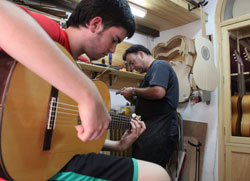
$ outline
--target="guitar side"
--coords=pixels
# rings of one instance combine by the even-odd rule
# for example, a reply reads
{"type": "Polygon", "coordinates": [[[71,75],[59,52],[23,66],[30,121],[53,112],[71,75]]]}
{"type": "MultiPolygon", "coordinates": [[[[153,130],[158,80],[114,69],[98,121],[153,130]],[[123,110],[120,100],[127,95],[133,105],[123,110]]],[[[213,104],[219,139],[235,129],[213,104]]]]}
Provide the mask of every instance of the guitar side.
{"type": "MultiPolygon", "coordinates": [[[[38,180],[44,181],[49,179],[55,174],[76,154],[83,154],[93,152],[99,153],[104,143],[106,137],[106,133],[98,141],[89,141],[84,143],[79,140],[75,128],[79,121],[78,113],[74,113],[64,114],[64,110],[58,111],[55,129],[53,131],[53,136],[51,142],[51,148],[46,151],[42,150],[44,139],[44,131],[47,125],[48,115],[48,110],[50,97],[51,85],[18,63],[17,63],[14,69],[10,80],[8,86],[4,93],[4,106],[1,113],[1,166],[4,168],[2,174],[6,179],[31,181],[38,180]]],[[[67,96],[61,92],[58,93],[59,102],[77,106],[75,102],[67,96]]],[[[107,90],[101,87],[100,93],[104,93],[103,96],[108,110],[110,107],[109,92],[104,92],[109,90],[107,90]]]]}
{"type": "Polygon", "coordinates": [[[242,112],[243,112],[242,116],[241,127],[241,136],[243,136],[250,137],[250,113],[249,109],[250,105],[250,95],[245,95],[242,100],[242,112]]]}
{"type": "Polygon", "coordinates": [[[242,114],[242,97],[238,96],[240,95],[234,95],[236,96],[232,96],[231,100],[232,104],[232,135],[235,136],[240,136],[241,134],[241,130],[242,114]]]}

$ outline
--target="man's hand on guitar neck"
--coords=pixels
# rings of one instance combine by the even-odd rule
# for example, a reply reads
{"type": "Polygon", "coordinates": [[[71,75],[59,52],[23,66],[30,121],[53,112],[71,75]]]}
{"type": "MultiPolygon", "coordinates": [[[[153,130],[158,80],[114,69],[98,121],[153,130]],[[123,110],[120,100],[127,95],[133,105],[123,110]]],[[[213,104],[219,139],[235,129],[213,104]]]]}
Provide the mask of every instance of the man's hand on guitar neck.
{"type": "Polygon", "coordinates": [[[139,120],[138,118],[134,118],[130,120],[131,128],[132,129],[127,130],[123,135],[121,139],[118,141],[109,140],[105,140],[105,142],[102,150],[106,150],[111,151],[109,150],[116,151],[124,151],[130,147],[142,133],[146,130],[146,126],[144,122],[139,120]]]}
{"type": "Polygon", "coordinates": [[[146,129],[146,126],[144,122],[136,119],[131,119],[131,121],[130,123],[132,127],[132,129],[126,131],[123,135],[121,139],[119,145],[120,143],[120,150],[123,151],[129,148],[139,137],[146,129]]]}

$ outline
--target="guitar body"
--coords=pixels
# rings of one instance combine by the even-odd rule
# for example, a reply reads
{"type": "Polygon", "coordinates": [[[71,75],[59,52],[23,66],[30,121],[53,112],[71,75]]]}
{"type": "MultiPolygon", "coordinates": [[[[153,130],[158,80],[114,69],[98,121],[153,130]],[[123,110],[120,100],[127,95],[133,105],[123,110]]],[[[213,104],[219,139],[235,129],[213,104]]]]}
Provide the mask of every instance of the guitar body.
{"type": "Polygon", "coordinates": [[[170,61],[170,64],[176,73],[178,79],[179,85],[179,102],[184,102],[188,101],[189,98],[191,93],[190,83],[188,77],[189,79],[189,74],[191,70],[191,67],[185,64],[187,63],[183,61],[170,61]]]}
{"type": "MultiPolygon", "coordinates": [[[[50,97],[52,86],[17,62],[16,65],[11,66],[11,71],[7,72],[6,80],[0,79],[2,86],[4,82],[5,88],[0,89],[2,109],[0,113],[1,123],[1,151],[1,171],[0,176],[9,180],[42,181],[47,180],[57,173],[75,154],[81,154],[93,152],[98,153],[102,147],[107,134],[105,134],[97,141],[82,142],[78,139],[75,127],[79,122],[78,113],[66,115],[58,108],[55,128],[54,128],[51,141],[51,146],[49,150],[43,150],[44,135],[48,118],[48,113],[50,97]]],[[[108,90],[104,83],[97,82],[97,87],[99,87],[107,107],[109,109],[110,99],[108,90]]],[[[58,94],[59,102],[77,106],[76,102],[61,92],[59,90],[58,94]]],[[[69,54],[61,46],[65,54],[69,54]]],[[[1,53],[0,61],[3,66],[1,53]]]]}
{"type": "Polygon", "coordinates": [[[241,125],[241,135],[243,136],[250,137],[250,113],[249,109],[250,105],[250,95],[245,95],[242,100],[242,112],[243,112],[242,116],[241,125]]]}
{"type": "Polygon", "coordinates": [[[217,70],[213,61],[214,55],[212,42],[206,38],[200,36],[195,38],[195,46],[197,54],[197,55],[193,68],[193,74],[195,82],[199,88],[204,90],[211,91],[212,91],[217,87],[218,83],[218,74],[217,70]]]}
{"type": "MultiPolygon", "coordinates": [[[[244,65],[242,60],[237,50],[235,50],[233,55],[236,62],[239,64],[238,69],[237,81],[238,91],[238,95],[232,96],[232,100],[231,98],[232,104],[232,135],[235,136],[242,136],[242,129],[243,131],[242,123],[243,115],[245,114],[243,111],[243,101],[245,99],[245,88],[244,69],[244,65]]],[[[247,125],[248,120],[245,118],[246,119],[244,125],[247,125]]],[[[247,104],[246,99],[244,102],[245,102],[244,104],[247,104]]],[[[248,111],[246,110],[248,109],[244,108],[246,112],[248,111]]],[[[245,130],[244,130],[245,132],[247,131],[245,130]]]]}
{"type": "Polygon", "coordinates": [[[241,134],[241,128],[242,112],[242,97],[238,96],[240,95],[234,95],[236,96],[232,96],[231,100],[232,104],[232,135],[235,136],[240,136],[241,134]]]}

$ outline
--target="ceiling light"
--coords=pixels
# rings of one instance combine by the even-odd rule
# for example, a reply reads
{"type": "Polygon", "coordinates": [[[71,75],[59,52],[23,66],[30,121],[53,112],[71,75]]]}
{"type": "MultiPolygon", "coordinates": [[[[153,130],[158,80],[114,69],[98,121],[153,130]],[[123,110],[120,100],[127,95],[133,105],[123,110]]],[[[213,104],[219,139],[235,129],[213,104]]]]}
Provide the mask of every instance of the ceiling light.
{"type": "Polygon", "coordinates": [[[134,4],[130,3],[129,4],[132,12],[135,16],[142,17],[142,18],[146,15],[147,11],[147,10],[134,4]]]}

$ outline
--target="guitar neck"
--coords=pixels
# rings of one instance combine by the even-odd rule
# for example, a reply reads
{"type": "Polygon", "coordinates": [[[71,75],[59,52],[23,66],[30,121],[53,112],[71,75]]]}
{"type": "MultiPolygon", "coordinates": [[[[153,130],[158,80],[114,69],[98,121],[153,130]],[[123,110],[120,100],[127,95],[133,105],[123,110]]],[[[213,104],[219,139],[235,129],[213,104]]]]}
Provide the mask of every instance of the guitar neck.
{"type": "Polygon", "coordinates": [[[131,129],[131,127],[130,123],[131,117],[123,115],[119,115],[112,113],[110,113],[111,119],[111,123],[109,125],[109,129],[131,129]]]}
{"type": "Polygon", "coordinates": [[[202,35],[204,37],[206,37],[206,31],[205,20],[204,16],[205,18],[204,13],[204,8],[201,4],[200,9],[201,17],[201,21],[202,35]]]}
{"type": "Polygon", "coordinates": [[[238,86],[239,94],[242,98],[245,94],[245,87],[244,72],[244,66],[242,63],[240,66],[240,73],[238,75],[238,86]]]}
{"type": "Polygon", "coordinates": [[[237,84],[238,88],[239,96],[242,97],[245,95],[245,87],[244,72],[244,64],[241,57],[240,56],[240,55],[237,50],[235,50],[233,55],[235,59],[235,60],[238,64],[238,69],[237,84]]]}

